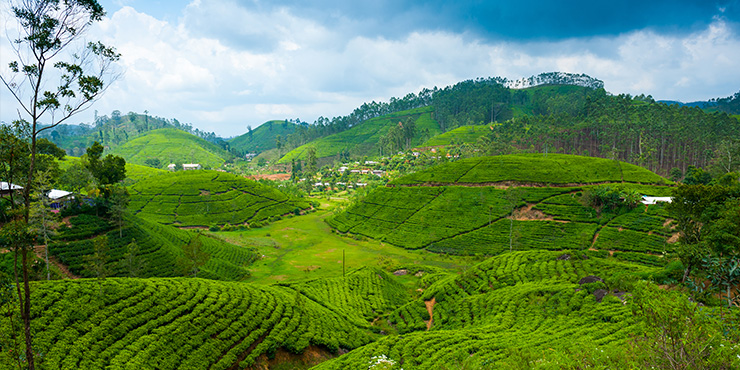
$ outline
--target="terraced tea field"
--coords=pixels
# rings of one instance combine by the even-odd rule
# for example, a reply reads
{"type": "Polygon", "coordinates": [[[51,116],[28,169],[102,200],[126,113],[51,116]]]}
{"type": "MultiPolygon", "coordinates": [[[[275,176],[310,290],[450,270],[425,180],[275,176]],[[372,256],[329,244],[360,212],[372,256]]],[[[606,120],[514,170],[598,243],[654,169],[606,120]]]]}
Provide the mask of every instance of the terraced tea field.
{"type": "Polygon", "coordinates": [[[659,254],[671,247],[666,242],[672,235],[668,220],[660,205],[600,213],[583,202],[584,193],[597,184],[613,184],[649,195],[666,195],[670,190],[666,180],[644,169],[616,161],[564,155],[524,155],[464,159],[419,172],[394,181],[387,187],[377,189],[360,202],[327,222],[339,231],[366,236],[409,249],[424,249],[442,253],[495,255],[508,250],[537,250],[588,249],[607,250],[616,257],[660,264],[659,254]],[[507,200],[507,194],[513,194],[517,199],[507,200]],[[631,254],[636,252],[647,255],[642,257],[631,254]]]}
{"type": "Polygon", "coordinates": [[[180,171],[173,173],[168,173],[139,182],[129,188],[132,198],[129,208],[132,212],[142,217],[156,222],[184,227],[189,226],[207,227],[211,225],[238,224],[262,222],[278,216],[310,208],[308,201],[293,199],[276,189],[229,173],[213,171],[180,171]]]}

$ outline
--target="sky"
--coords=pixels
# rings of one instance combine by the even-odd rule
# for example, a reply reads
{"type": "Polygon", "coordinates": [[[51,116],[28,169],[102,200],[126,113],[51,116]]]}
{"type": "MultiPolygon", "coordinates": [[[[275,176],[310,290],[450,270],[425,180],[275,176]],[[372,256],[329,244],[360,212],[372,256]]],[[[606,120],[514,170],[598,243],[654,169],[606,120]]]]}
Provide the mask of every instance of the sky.
{"type": "MultiPolygon", "coordinates": [[[[660,1],[527,0],[511,1],[492,0],[424,1],[396,0],[353,1],[339,0],[296,1],[292,0],[101,0],[108,15],[90,28],[84,37],[116,47],[122,55],[118,67],[123,74],[92,107],[69,123],[91,122],[96,109],[100,116],[118,110],[125,114],[132,111],[191,123],[194,127],[226,137],[236,136],[271,119],[297,119],[312,122],[317,118],[345,115],[364,102],[380,101],[437,86],[441,88],[463,80],[493,76],[517,79],[547,72],[584,73],[604,81],[607,92],[651,95],[658,100],[696,101],[729,96],[740,90],[740,0],[660,1]]],[[[17,109],[7,90],[0,91],[0,120],[7,122],[17,118],[17,109]]],[[[4,67],[13,56],[6,37],[0,37],[0,61],[4,67]]],[[[12,17],[4,12],[0,27],[14,27],[12,17]]]]}

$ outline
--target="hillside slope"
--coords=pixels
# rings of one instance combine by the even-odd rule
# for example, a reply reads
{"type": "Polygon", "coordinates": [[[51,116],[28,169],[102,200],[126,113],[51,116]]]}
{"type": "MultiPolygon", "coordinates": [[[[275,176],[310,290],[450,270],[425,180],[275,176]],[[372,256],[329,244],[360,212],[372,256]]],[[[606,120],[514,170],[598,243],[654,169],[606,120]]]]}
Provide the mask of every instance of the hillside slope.
{"type": "Polygon", "coordinates": [[[139,137],[130,140],[112,149],[110,153],[122,157],[128,162],[141,165],[147,165],[146,160],[150,159],[159,160],[161,169],[172,163],[197,163],[207,168],[218,168],[229,158],[230,154],[214,144],[189,133],[174,128],[166,128],[150,131],[139,137]]]}
{"type": "MultiPolygon", "coordinates": [[[[89,269],[90,264],[86,261],[85,256],[94,254],[94,243],[104,235],[108,236],[106,264],[110,276],[130,276],[132,271],[136,269],[136,277],[164,277],[188,275],[190,272],[182,265],[185,261],[182,247],[188,244],[198,234],[170,226],[162,225],[134,216],[128,216],[122,230],[112,227],[108,221],[93,215],[81,215],[69,219],[70,227],[61,228],[55,242],[49,244],[49,253],[58,258],[75,275],[83,277],[94,277],[94,272],[89,269]],[[134,241],[138,244],[139,252],[133,256],[127,256],[129,244],[134,241]]],[[[219,280],[243,280],[250,276],[248,266],[259,257],[254,251],[229,244],[220,240],[204,236],[199,236],[203,249],[210,257],[199,273],[200,277],[219,280]]]]}
{"type": "MultiPolygon", "coordinates": [[[[340,350],[346,351],[368,343],[372,340],[367,323],[357,325],[332,308],[309,298],[288,287],[268,286],[185,278],[131,279],[110,278],[103,281],[90,280],[37,282],[33,287],[35,314],[34,323],[37,333],[34,337],[34,348],[44,354],[41,360],[45,369],[229,369],[243,368],[260,363],[268,363],[279,349],[286,353],[300,354],[305,351],[323,354],[322,359],[340,350]]],[[[14,365],[4,350],[0,357],[0,367],[14,365]]],[[[0,324],[3,333],[11,332],[5,319],[0,324]]]]}
{"type": "Polygon", "coordinates": [[[172,224],[178,226],[194,226],[207,227],[214,224],[221,225],[228,223],[233,225],[259,222],[278,216],[311,207],[305,200],[293,199],[276,189],[245,178],[224,172],[210,171],[180,171],[149,178],[130,187],[132,198],[129,208],[132,212],[150,220],[165,224],[172,224]]]}
{"type": "Polygon", "coordinates": [[[597,275],[608,282],[613,275],[633,273],[650,274],[653,269],[583,256],[571,256],[566,260],[561,252],[530,251],[509,253],[488,260],[470,269],[461,275],[452,275],[437,281],[425,290],[420,298],[399,309],[390,316],[390,320],[400,331],[399,335],[388,336],[313,368],[318,370],[363,368],[381,356],[408,369],[471,368],[495,369],[497,361],[511,360],[512,353],[530,352],[539,357],[541,352],[613,346],[626,347],[631,335],[640,331],[639,319],[633,315],[630,301],[620,299],[624,292],[597,298],[595,289],[608,286],[579,285],[579,280],[590,275],[597,275]]]}
{"type": "Polygon", "coordinates": [[[288,163],[292,160],[306,160],[306,149],[310,147],[316,148],[316,158],[324,158],[338,156],[345,151],[355,157],[381,154],[381,148],[379,144],[382,136],[386,135],[391,128],[410,117],[415,119],[416,133],[411,143],[412,146],[420,144],[428,138],[440,132],[439,127],[433,118],[433,107],[424,107],[390,114],[368,120],[348,130],[310,142],[287,153],[280,159],[280,163],[288,163]]]}
{"type": "Polygon", "coordinates": [[[631,189],[646,195],[667,195],[671,188],[664,185],[667,181],[648,171],[633,165],[603,159],[563,155],[536,156],[526,155],[470,158],[434,167],[399,179],[382,188],[376,189],[365,198],[327,221],[339,231],[363,235],[409,249],[423,248],[431,251],[456,254],[476,254],[495,255],[510,249],[518,250],[541,249],[553,250],[593,248],[620,258],[654,264],[662,264],[659,254],[667,247],[666,242],[672,234],[666,227],[668,221],[660,205],[613,212],[600,212],[584,204],[583,194],[599,183],[631,189]],[[514,207],[513,219],[508,216],[514,207]]]}
{"type": "Polygon", "coordinates": [[[229,143],[231,149],[243,154],[250,153],[259,153],[276,148],[276,139],[279,135],[283,141],[291,134],[295,132],[297,125],[289,121],[272,120],[264,123],[251,131],[230,140],[229,143]]]}

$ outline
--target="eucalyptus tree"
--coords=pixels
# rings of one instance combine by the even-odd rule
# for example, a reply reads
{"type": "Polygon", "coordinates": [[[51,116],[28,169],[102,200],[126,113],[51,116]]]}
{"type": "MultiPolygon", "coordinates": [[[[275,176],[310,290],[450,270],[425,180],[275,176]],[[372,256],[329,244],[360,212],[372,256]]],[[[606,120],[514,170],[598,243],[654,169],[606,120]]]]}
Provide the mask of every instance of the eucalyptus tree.
{"type": "MultiPolygon", "coordinates": [[[[13,49],[14,55],[7,71],[0,73],[0,79],[17,103],[19,120],[29,125],[30,164],[24,180],[22,216],[24,223],[28,224],[34,179],[38,137],[43,131],[52,129],[88,107],[103,94],[109,84],[119,76],[114,67],[120,56],[115,49],[100,42],[83,42],[87,30],[96,22],[101,21],[105,14],[103,7],[95,0],[11,0],[9,8],[17,24],[15,28],[7,31],[13,49]]],[[[27,253],[32,243],[19,247],[15,253],[21,253],[24,288],[23,296],[19,293],[22,320],[24,325],[26,348],[26,359],[29,369],[35,369],[34,354],[31,344],[29,266],[27,253]]]]}

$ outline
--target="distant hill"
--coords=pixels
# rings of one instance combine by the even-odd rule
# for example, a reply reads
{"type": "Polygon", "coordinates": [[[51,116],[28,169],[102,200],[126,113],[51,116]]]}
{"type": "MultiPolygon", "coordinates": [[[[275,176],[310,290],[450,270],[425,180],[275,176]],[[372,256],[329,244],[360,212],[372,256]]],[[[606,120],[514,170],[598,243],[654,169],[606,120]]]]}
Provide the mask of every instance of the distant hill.
{"type": "Polygon", "coordinates": [[[124,158],[128,162],[141,165],[151,165],[151,161],[155,160],[159,162],[158,168],[164,168],[171,163],[181,164],[186,163],[197,163],[207,168],[219,168],[231,155],[218,146],[194,135],[174,128],[166,128],[147,132],[143,135],[128,141],[112,149],[110,153],[124,158]]]}
{"type": "Polygon", "coordinates": [[[230,224],[234,225],[247,223],[251,225],[268,220],[274,217],[311,207],[308,202],[300,199],[293,199],[276,189],[242,177],[223,172],[199,170],[201,171],[181,171],[148,178],[129,187],[132,197],[129,210],[144,218],[161,223],[179,226],[194,226],[207,227],[214,224],[219,225],[230,224]]]}
{"type": "Polygon", "coordinates": [[[285,154],[281,159],[280,163],[288,163],[292,160],[306,160],[306,149],[311,147],[315,148],[317,158],[338,157],[349,154],[353,157],[387,154],[402,149],[396,146],[392,149],[392,145],[383,145],[384,139],[391,129],[410,118],[415,122],[415,134],[411,142],[411,147],[422,143],[428,138],[440,132],[439,127],[433,117],[433,107],[424,107],[394,113],[370,119],[348,130],[312,141],[285,154]]]}
{"type": "MultiPolygon", "coordinates": [[[[127,277],[129,272],[125,263],[128,244],[135,240],[139,248],[138,261],[138,277],[164,277],[189,275],[178,264],[178,260],[184,257],[182,246],[187,244],[197,234],[185,230],[181,230],[171,226],[161,225],[136,216],[128,216],[124,227],[120,232],[107,221],[94,215],[82,215],[70,218],[70,226],[61,228],[55,242],[51,243],[49,247],[50,254],[56,256],[73,274],[84,277],[93,277],[93,273],[87,270],[88,264],[83,256],[93,254],[95,240],[104,235],[108,235],[107,267],[111,270],[111,276],[127,277]]],[[[200,236],[204,251],[210,254],[210,259],[201,269],[200,277],[218,280],[242,280],[248,278],[250,273],[247,268],[258,256],[254,251],[235,246],[207,236],[200,236]]]]}
{"type": "Polygon", "coordinates": [[[276,139],[279,135],[282,141],[285,142],[289,134],[293,134],[298,126],[294,123],[287,121],[274,120],[266,122],[254,129],[242,135],[229,140],[230,149],[242,155],[249,153],[260,153],[264,151],[276,148],[276,139]]]}
{"type": "Polygon", "coordinates": [[[672,232],[665,228],[666,217],[660,206],[640,207],[624,213],[599,212],[584,203],[583,194],[599,184],[631,189],[643,194],[660,196],[669,194],[668,181],[649,171],[627,163],[603,159],[568,155],[513,155],[471,158],[433,167],[393,181],[386,187],[377,188],[361,201],[327,222],[339,231],[366,236],[409,249],[424,249],[443,253],[496,255],[511,248],[517,250],[543,249],[550,250],[579,249],[610,250],[612,255],[627,260],[634,260],[659,265],[663,260],[654,255],[662,253],[672,232]],[[507,200],[507,187],[515,188],[513,199],[507,200]],[[513,220],[508,218],[512,206],[516,207],[513,220]],[[509,240],[511,230],[516,232],[516,241],[509,240]]]}

